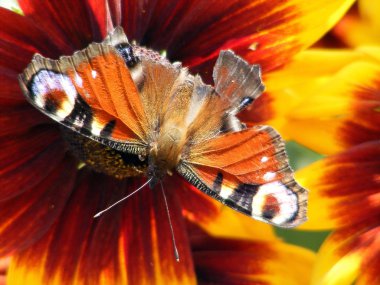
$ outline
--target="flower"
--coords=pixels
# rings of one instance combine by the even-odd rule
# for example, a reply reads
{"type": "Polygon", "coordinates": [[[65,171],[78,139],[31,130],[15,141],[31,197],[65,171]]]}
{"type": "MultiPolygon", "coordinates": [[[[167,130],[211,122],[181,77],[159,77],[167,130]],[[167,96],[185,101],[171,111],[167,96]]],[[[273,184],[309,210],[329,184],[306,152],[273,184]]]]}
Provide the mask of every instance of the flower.
{"type": "Polygon", "coordinates": [[[380,23],[378,13],[380,6],[379,1],[363,0],[358,0],[356,6],[336,25],[331,34],[347,46],[352,47],[356,47],[365,45],[367,46],[371,45],[373,46],[380,45],[379,35],[380,37],[380,23]]]}
{"type": "Polygon", "coordinates": [[[286,63],[292,56],[312,44],[330,28],[348,8],[353,1],[342,0],[338,1],[321,0],[312,2],[299,0],[253,1],[214,2],[206,1],[57,1],[51,2],[26,0],[19,3],[24,16],[0,8],[0,110],[0,147],[0,256],[12,254],[7,280],[8,284],[184,284],[226,282],[230,284],[241,282],[261,284],[307,283],[314,257],[309,251],[283,243],[275,238],[270,227],[256,223],[219,206],[176,177],[166,184],[168,200],[181,259],[181,263],[176,263],[172,253],[171,239],[162,197],[154,191],[143,191],[109,214],[94,221],[93,214],[141,185],[143,180],[135,178],[120,180],[93,171],[87,167],[79,167],[78,161],[67,150],[59,127],[48,118],[37,112],[23,99],[16,78],[36,52],[52,58],[70,54],[94,41],[100,41],[113,26],[122,25],[130,39],[159,51],[164,50],[171,61],[180,60],[207,79],[211,73],[211,67],[221,49],[232,48],[251,62],[259,62],[266,73],[286,63]],[[283,265],[288,254],[292,254],[291,269],[283,265]]]}
{"type": "Polygon", "coordinates": [[[309,230],[334,230],[326,240],[318,253],[312,277],[312,284],[353,284],[376,284],[380,282],[378,270],[380,263],[380,179],[379,141],[380,135],[379,121],[380,93],[380,48],[375,46],[369,47],[364,46],[351,50],[312,49],[299,54],[284,68],[268,75],[267,81],[273,89],[268,90],[272,113],[271,122],[289,139],[328,156],[296,172],[297,181],[310,190],[308,221],[299,228],[309,230]]]}

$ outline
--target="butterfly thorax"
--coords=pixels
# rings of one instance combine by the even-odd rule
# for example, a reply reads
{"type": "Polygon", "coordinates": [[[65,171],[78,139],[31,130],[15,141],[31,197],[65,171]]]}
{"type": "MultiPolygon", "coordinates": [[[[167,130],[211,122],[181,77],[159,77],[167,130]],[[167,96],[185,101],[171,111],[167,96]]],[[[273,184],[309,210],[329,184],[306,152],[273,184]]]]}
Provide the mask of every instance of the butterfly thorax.
{"type": "Polygon", "coordinates": [[[179,162],[181,158],[181,154],[183,150],[184,146],[186,142],[187,128],[180,122],[176,121],[174,117],[165,122],[160,129],[159,133],[156,140],[150,145],[149,157],[148,164],[148,176],[156,180],[160,180],[167,174],[171,175],[179,162]]]}

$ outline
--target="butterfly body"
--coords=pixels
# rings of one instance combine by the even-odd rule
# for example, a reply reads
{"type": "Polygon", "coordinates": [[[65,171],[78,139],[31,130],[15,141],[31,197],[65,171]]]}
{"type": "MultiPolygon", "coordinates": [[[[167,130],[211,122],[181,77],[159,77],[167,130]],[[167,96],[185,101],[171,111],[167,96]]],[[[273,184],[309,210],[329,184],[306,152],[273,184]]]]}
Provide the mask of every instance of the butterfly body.
{"type": "Polygon", "coordinates": [[[79,158],[92,168],[119,178],[138,175],[147,175],[151,189],[166,176],[176,171],[186,180],[205,193],[236,210],[257,219],[283,227],[292,227],[306,220],[307,191],[295,182],[285,154],[284,144],[277,132],[268,126],[245,127],[235,116],[252,102],[264,91],[259,65],[250,65],[231,51],[222,51],[215,65],[213,75],[214,87],[204,83],[198,75],[193,75],[178,63],[171,63],[156,52],[129,43],[121,28],[116,28],[101,44],[94,43],[84,50],[76,52],[73,56],[52,60],[36,55],[20,77],[20,84],[27,98],[36,108],[64,126],[67,132],[75,131],[69,140],[79,158]]]}

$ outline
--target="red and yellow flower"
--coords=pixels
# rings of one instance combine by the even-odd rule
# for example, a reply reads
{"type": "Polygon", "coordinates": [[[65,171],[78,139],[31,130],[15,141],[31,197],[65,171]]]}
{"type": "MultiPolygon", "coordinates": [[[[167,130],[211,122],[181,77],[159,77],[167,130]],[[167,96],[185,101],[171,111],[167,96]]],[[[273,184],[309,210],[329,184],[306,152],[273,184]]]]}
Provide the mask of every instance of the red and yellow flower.
{"type": "MultiPolygon", "coordinates": [[[[210,1],[100,1],[96,0],[70,1],[21,0],[20,5],[23,15],[0,8],[0,148],[0,256],[13,255],[7,275],[7,284],[196,284],[308,284],[315,255],[307,250],[281,242],[269,226],[260,224],[220,206],[176,177],[166,185],[170,209],[182,262],[177,263],[173,257],[171,239],[162,197],[153,191],[143,191],[110,213],[94,221],[93,214],[141,185],[141,179],[118,180],[79,166],[79,162],[67,151],[59,126],[32,108],[24,99],[18,86],[17,77],[36,52],[52,58],[84,48],[92,41],[100,41],[113,26],[122,25],[130,39],[159,51],[165,50],[170,61],[181,61],[206,78],[210,77],[212,65],[221,49],[233,49],[248,60],[263,65],[268,91],[257,105],[256,118],[274,118],[275,109],[263,103],[272,100],[271,90],[282,89],[274,77],[292,57],[312,44],[331,28],[352,4],[353,0],[327,0],[309,1],[299,0],[214,2],[210,1]]],[[[285,135],[292,137],[291,133],[284,130],[285,135]]],[[[295,106],[299,102],[288,101],[295,106]]]]}

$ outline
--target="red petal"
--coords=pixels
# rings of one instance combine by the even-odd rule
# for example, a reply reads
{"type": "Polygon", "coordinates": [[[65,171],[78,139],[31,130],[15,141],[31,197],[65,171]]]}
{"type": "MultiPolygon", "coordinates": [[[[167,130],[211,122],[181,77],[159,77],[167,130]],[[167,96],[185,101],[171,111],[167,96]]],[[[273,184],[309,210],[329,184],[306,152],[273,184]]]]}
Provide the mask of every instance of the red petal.
{"type": "MultiPolygon", "coordinates": [[[[47,56],[56,56],[61,54],[60,50],[64,50],[65,45],[60,45],[51,40],[47,34],[38,27],[28,18],[17,14],[3,8],[0,8],[0,26],[2,27],[0,30],[0,67],[6,67],[17,72],[20,72],[24,69],[34,53],[40,52],[47,56]]],[[[39,10],[44,10],[42,5],[39,10]]]]}
{"type": "MultiPolygon", "coordinates": [[[[28,247],[43,235],[51,226],[61,212],[72,189],[76,170],[75,163],[70,159],[64,159],[57,157],[58,162],[54,170],[49,176],[34,187],[25,192],[21,195],[12,199],[0,202],[0,244],[2,245],[0,249],[0,257],[13,252],[28,247]]],[[[37,170],[41,172],[46,171],[41,165],[37,170]]],[[[48,161],[52,161],[52,158],[44,161],[45,167],[48,161]]]]}
{"type": "Polygon", "coordinates": [[[345,152],[338,155],[328,157],[313,164],[297,172],[296,176],[298,181],[305,187],[310,190],[308,215],[310,220],[301,227],[313,229],[326,229],[347,226],[362,222],[380,215],[380,178],[379,174],[380,164],[380,144],[377,140],[352,148],[345,152]]]}
{"type": "Polygon", "coordinates": [[[0,106],[0,138],[8,135],[13,135],[23,133],[39,125],[53,122],[49,118],[36,110],[25,102],[25,105],[14,107],[4,107],[0,106]]]}
{"type": "Polygon", "coordinates": [[[21,252],[13,257],[11,268],[8,274],[9,284],[16,284],[21,280],[26,284],[49,284],[54,280],[60,284],[190,284],[194,284],[194,275],[188,240],[180,212],[180,206],[174,195],[176,189],[166,189],[168,201],[181,262],[175,262],[169,226],[162,196],[159,189],[144,189],[120,205],[105,213],[100,218],[94,219],[94,214],[138,187],[142,181],[138,179],[132,179],[120,181],[98,174],[87,173],[83,171],[77,187],[59,221],[49,233],[32,247],[21,252]]]}
{"type": "Polygon", "coordinates": [[[35,131],[13,137],[13,139],[6,137],[0,137],[0,145],[2,150],[0,153],[0,201],[6,200],[34,187],[48,176],[59,164],[65,153],[64,147],[61,141],[57,140],[57,131],[48,129],[44,130],[35,131]]]}
{"type": "Polygon", "coordinates": [[[177,189],[177,196],[182,206],[182,211],[183,215],[187,217],[192,221],[200,223],[205,223],[210,222],[215,219],[218,215],[220,211],[221,203],[215,203],[215,201],[204,194],[199,190],[185,181],[181,178],[176,175],[165,180],[165,187],[177,189]]]}
{"type": "Polygon", "coordinates": [[[101,29],[104,29],[104,25],[97,22],[98,15],[105,15],[105,1],[82,1],[71,0],[63,1],[51,1],[47,2],[42,0],[20,0],[19,4],[26,17],[30,19],[38,26],[46,32],[54,43],[63,48],[64,47],[64,53],[66,54],[85,47],[93,41],[102,41],[101,29]],[[96,8],[94,11],[90,7],[96,8]]]}
{"type": "Polygon", "coordinates": [[[124,1],[116,0],[110,0],[110,10],[113,22],[115,26],[119,25],[123,26],[127,35],[130,40],[135,40],[140,43],[144,44],[149,37],[146,33],[149,34],[149,30],[155,27],[153,22],[151,20],[158,15],[166,20],[165,15],[170,15],[173,7],[177,1],[163,1],[160,4],[160,0],[136,1],[132,1],[128,0],[124,1]],[[160,8],[164,3],[165,9],[160,8]]]}
{"type": "Polygon", "coordinates": [[[13,71],[5,69],[0,67],[0,83],[1,81],[0,90],[0,102],[1,106],[13,106],[19,104],[25,104],[26,102],[24,96],[23,96],[19,85],[17,79],[17,75],[18,74],[13,71]]]}

